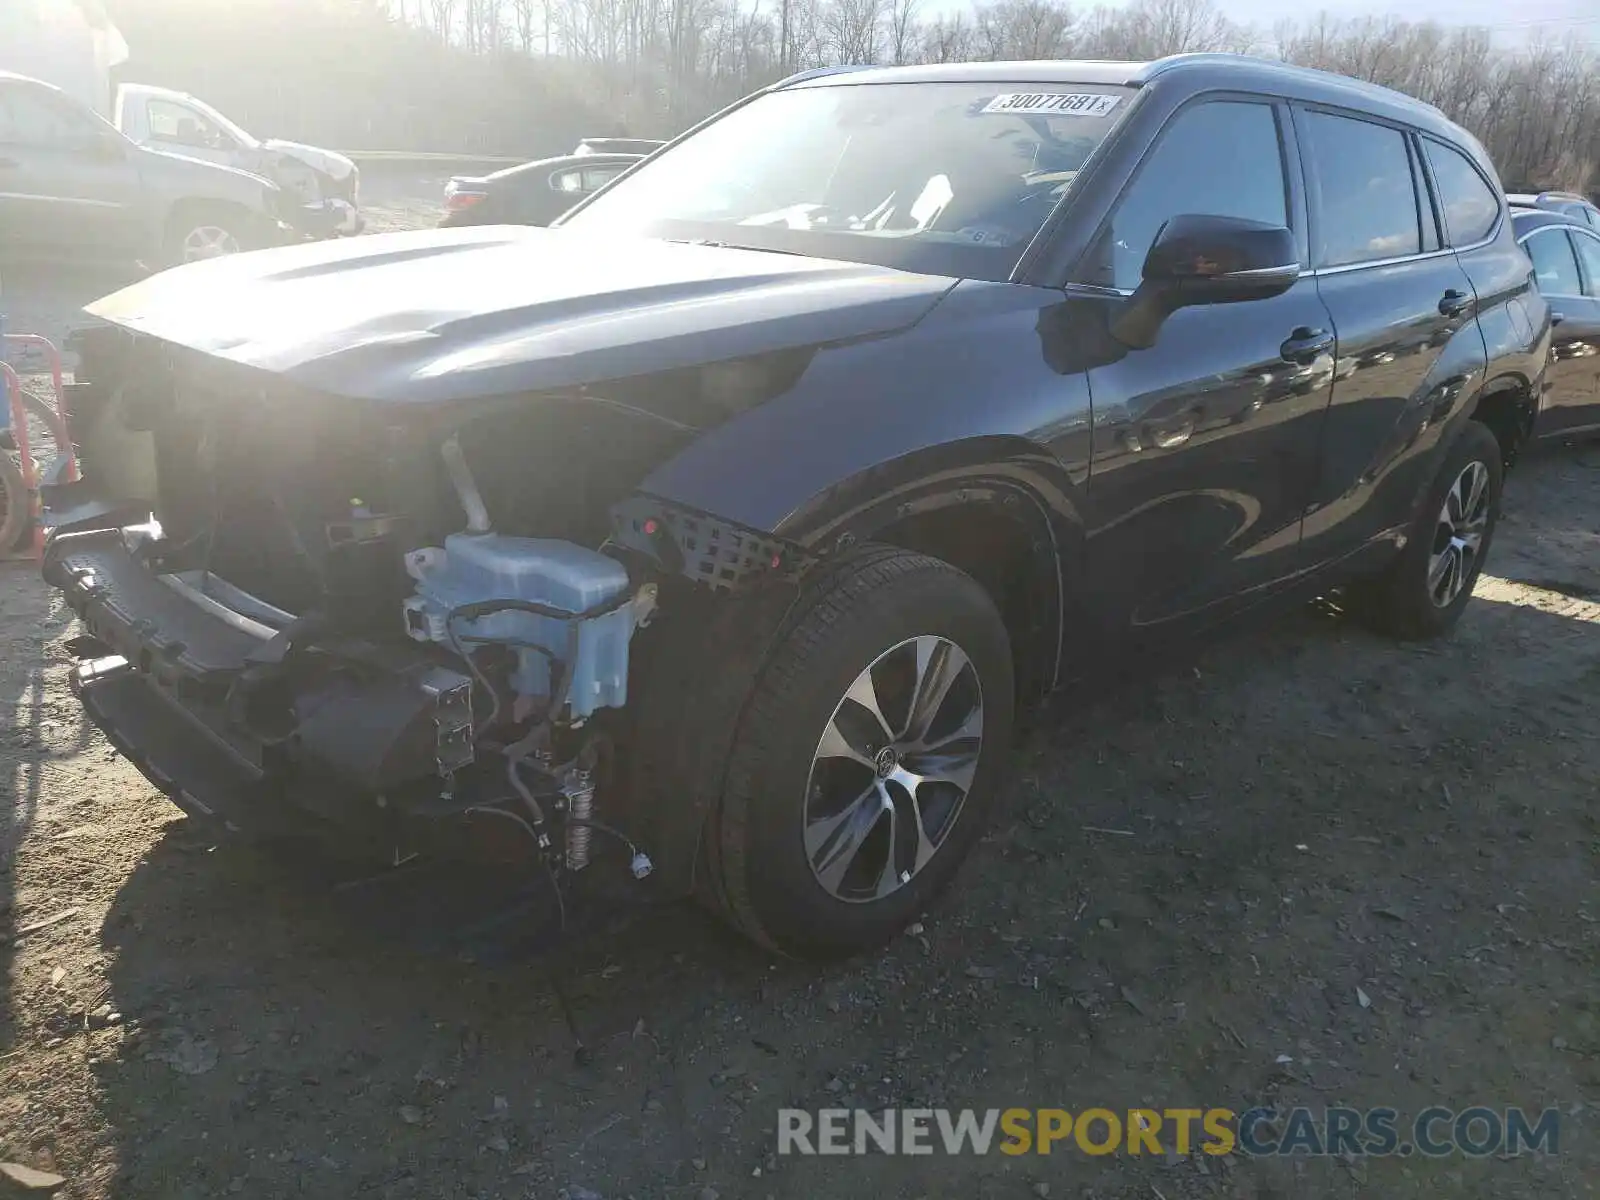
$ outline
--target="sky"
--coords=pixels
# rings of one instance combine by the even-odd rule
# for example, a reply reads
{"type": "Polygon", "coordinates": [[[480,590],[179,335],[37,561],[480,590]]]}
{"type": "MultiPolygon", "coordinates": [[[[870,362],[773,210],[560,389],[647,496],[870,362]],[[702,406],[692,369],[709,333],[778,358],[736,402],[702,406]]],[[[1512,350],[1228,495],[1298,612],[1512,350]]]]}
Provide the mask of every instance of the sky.
{"type": "MultiPolygon", "coordinates": [[[[1335,16],[1402,16],[1409,21],[1431,21],[1468,26],[1490,26],[1508,33],[1539,27],[1560,32],[1570,29],[1580,34],[1600,35],[1600,4],[1595,0],[1521,0],[1517,4],[1500,0],[1408,0],[1400,6],[1393,0],[1327,0],[1306,8],[1322,8],[1335,16]]],[[[1218,0],[1218,7],[1236,21],[1268,26],[1286,13],[1284,0],[1218,0]]]]}
{"type": "Polygon", "coordinates": [[[1267,28],[1286,15],[1324,10],[1334,17],[1398,16],[1411,21],[1435,20],[1443,24],[1467,24],[1487,26],[1509,39],[1518,39],[1537,29],[1560,35],[1570,31],[1600,42],[1600,0],[1519,0],[1514,4],[1503,0],[1407,0],[1402,4],[1392,0],[1323,0],[1319,3],[1290,5],[1281,0],[1216,0],[1219,9],[1235,21],[1267,28]]]}

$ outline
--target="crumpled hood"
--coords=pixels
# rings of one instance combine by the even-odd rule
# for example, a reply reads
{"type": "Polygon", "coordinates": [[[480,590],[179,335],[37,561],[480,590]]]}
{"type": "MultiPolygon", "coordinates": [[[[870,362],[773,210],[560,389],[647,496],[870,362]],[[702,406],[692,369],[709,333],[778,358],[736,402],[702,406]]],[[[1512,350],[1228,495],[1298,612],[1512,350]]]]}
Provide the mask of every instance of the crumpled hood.
{"type": "Polygon", "coordinates": [[[261,142],[264,149],[291,157],[337,181],[343,181],[355,171],[355,163],[349,158],[336,152],[313,146],[280,139],[268,139],[261,142]]]}
{"type": "Polygon", "coordinates": [[[928,312],[956,281],[875,267],[788,255],[638,239],[608,239],[571,230],[492,226],[382,235],[303,245],[209,260],[166,271],[99,300],[86,311],[106,321],[189,349],[275,373],[320,392],[392,403],[423,403],[569,387],[815,344],[884,335],[909,327],[928,312]]]}

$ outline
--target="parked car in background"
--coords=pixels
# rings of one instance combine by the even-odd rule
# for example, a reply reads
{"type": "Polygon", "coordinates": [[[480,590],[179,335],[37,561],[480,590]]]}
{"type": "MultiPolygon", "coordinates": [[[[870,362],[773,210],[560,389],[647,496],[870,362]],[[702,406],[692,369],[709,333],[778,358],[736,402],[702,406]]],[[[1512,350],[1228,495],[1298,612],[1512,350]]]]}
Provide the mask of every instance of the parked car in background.
{"type": "Polygon", "coordinates": [[[497,224],[547,225],[640,160],[638,154],[595,154],[565,156],[522,164],[484,176],[457,176],[450,179],[445,188],[445,212],[440,224],[445,227],[497,224]]]}
{"type": "Polygon", "coordinates": [[[1507,198],[1511,205],[1521,208],[1534,208],[1563,215],[1580,224],[1600,231],[1600,208],[1579,193],[1559,191],[1545,191],[1536,194],[1528,193],[1510,193],[1507,198]]]}
{"type": "Polygon", "coordinates": [[[1436,109],[1370,84],[1238,55],[1188,55],[1152,63],[993,62],[809,73],[762,91],[630,170],[550,227],[438,230],[301,246],[168,272],[99,301],[79,349],[83,479],[54,493],[44,572],[86,624],[70,677],[89,717],[179,805],[247,827],[327,832],[398,862],[491,833],[556,898],[600,864],[703,899],[758,944],[794,954],[837,955],[880,944],[926,910],[982,835],[1013,749],[1014,706],[1154,646],[1335,588],[1374,625],[1404,638],[1444,635],[1468,604],[1496,528],[1503,475],[1529,432],[1548,356],[1549,319],[1483,147],[1436,109]]]}
{"type": "Polygon", "coordinates": [[[607,154],[629,154],[637,156],[646,156],[667,143],[661,140],[618,137],[605,137],[603,138],[583,138],[572,152],[576,155],[607,154]]]}
{"type": "Polygon", "coordinates": [[[292,225],[309,236],[355,235],[365,226],[359,210],[359,169],[349,157],[330,150],[279,139],[259,140],[204,101],[181,91],[141,84],[124,84],[117,91],[114,123],[133,143],[241,169],[271,180],[299,202],[290,217],[292,225]]]}
{"type": "Polygon", "coordinates": [[[1533,261],[1537,285],[1550,306],[1553,329],[1550,361],[1536,432],[1543,437],[1583,436],[1600,432],[1600,229],[1560,211],[1513,208],[1513,223],[1518,240],[1533,261]]]}
{"type": "Polygon", "coordinates": [[[185,262],[284,242],[293,235],[284,218],[295,206],[273,182],[242,170],[138,146],[82,104],[47,82],[0,72],[0,247],[5,253],[136,260],[151,265],[185,262]]]}

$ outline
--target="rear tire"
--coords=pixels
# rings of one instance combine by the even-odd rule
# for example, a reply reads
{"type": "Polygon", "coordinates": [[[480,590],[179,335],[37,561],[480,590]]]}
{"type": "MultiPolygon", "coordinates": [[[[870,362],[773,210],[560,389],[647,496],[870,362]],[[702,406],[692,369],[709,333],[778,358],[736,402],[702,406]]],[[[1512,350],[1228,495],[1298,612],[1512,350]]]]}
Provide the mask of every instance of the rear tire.
{"type": "Polygon", "coordinates": [[[726,918],[758,943],[786,954],[840,957],[880,945],[917,916],[943,890],[981,833],[1010,748],[1014,697],[1013,665],[1006,628],[988,593],[970,577],[937,559],[891,548],[870,547],[839,564],[803,596],[749,698],[729,755],[724,787],[707,833],[712,890],[726,918]],[[883,720],[871,716],[863,701],[875,701],[883,720]]]}
{"type": "Polygon", "coordinates": [[[1353,611],[1376,630],[1404,639],[1426,639],[1442,635],[1452,629],[1467,605],[1489,549],[1499,515],[1503,480],[1503,450],[1492,432],[1479,421],[1470,421],[1446,456],[1411,531],[1406,547],[1382,574],[1352,586],[1349,597],[1353,611]]]}

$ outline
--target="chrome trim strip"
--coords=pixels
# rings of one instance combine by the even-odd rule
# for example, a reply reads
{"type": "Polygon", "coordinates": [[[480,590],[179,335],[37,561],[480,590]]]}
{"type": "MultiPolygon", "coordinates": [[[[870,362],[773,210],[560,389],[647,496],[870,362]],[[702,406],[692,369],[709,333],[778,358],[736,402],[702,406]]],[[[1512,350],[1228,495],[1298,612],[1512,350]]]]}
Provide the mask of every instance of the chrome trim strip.
{"type": "Polygon", "coordinates": [[[1225,272],[1211,278],[1226,280],[1281,277],[1292,271],[1298,277],[1303,274],[1302,264],[1296,262],[1279,266],[1247,269],[1225,272]]]}

